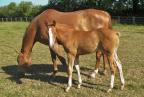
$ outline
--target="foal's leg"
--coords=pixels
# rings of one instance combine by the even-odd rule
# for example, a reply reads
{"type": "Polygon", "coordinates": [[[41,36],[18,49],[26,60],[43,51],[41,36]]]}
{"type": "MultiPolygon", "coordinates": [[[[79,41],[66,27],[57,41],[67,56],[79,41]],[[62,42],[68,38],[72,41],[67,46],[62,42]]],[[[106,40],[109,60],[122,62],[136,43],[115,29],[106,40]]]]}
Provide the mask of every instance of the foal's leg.
{"type": "Polygon", "coordinates": [[[98,69],[100,65],[100,60],[102,53],[99,49],[96,53],[96,62],[95,69],[90,76],[93,78],[95,78],[96,74],[98,73],[98,69]]]}
{"type": "Polygon", "coordinates": [[[122,65],[117,55],[117,51],[115,51],[114,58],[114,60],[118,68],[119,73],[122,86],[121,84],[121,90],[123,90],[125,82],[124,80],[122,68],[122,65]]]}
{"type": "Polygon", "coordinates": [[[110,87],[107,92],[113,91],[112,90],[114,86],[114,82],[115,74],[116,67],[115,69],[114,59],[113,61],[114,55],[112,54],[108,54],[107,56],[109,65],[110,67],[111,72],[111,76],[110,87]]]}
{"type": "Polygon", "coordinates": [[[76,56],[71,55],[73,54],[68,53],[68,85],[65,91],[68,92],[72,85],[72,78],[73,68],[75,57],[76,56]]]}
{"type": "Polygon", "coordinates": [[[106,53],[105,55],[103,52],[102,56],[103,54],[103,63],[104,67],[103,65],[104,69],[103,74],[106,75],[107,70],[106,72],[107,62],[108,64],[107,59],[106,53]]]}
{"type": "Polygon", "coordinates": [[[77,72],[78,78],[78,88],[80,88],[82,84],[81,74],[80,73],[79,60],[79,56],[76,56],[76,58],[74,64],[77,72]]]}

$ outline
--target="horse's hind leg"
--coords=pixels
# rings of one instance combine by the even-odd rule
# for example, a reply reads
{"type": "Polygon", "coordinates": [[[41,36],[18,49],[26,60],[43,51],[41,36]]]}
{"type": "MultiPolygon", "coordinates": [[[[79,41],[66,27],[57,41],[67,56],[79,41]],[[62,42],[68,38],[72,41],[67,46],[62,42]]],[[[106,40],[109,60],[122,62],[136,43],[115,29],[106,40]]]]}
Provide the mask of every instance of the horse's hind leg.
{"type": "Polygon", "coordinates": [[[107,65],[108,61],[107,63],[107,58],[106,54],[103,53],[102,56],[103,54],[103,63],[104,69],[102,73],[104,74],[102,75],[106,75],[107,69],[106,71],[107,65]]]}
{"type": "Polygon", "coordinates": [[[114,59],[114,55],[112,54],[107,54],[108,61],[110,68],[111,72],[111,76],[110,87],[107,92],[113,91],[112,90],[114,86],[115,73],[116,67],[115,69],[114,59]]]}
{"type": "Polygon", "coordinates": [[[99,49],[96,53],[96,62],[95,69],[90,76],[93,78],[95,78],[96,74],[98,73],[98,69],[100,65],[100,60],[102,53],[99,49]]]}

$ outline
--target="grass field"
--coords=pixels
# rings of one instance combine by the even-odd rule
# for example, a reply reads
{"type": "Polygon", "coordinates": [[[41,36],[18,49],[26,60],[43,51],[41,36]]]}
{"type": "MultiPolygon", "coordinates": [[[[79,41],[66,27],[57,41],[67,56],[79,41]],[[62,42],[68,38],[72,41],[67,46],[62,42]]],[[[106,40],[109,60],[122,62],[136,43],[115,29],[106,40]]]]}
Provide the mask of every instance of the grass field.
{"type": "Polygon", "coordinates": [[[49,77],[52,71],[52,64],[50,56],[48,47],[39,43],[34,46],[32,54],[33,64],[30,70],[32,72],[27,73],[25,78],[22,78],[22,84],[17,84],[15,78],[12,76],[17,73],[17,63],[16,61],[17,53],[15,53],[14,49],[7,47],[11,46],[19,50],[20,50],[22,38],[28,23],[24,22],[6,22],[4,23],[0,23],[0,97],[144,97],[144,26],[128,25],[124,25],[116,24],[112,26],[121,31],[120,44],[118,52],[120,60],[122,61],[123,66],[123,70],[126,83],[125,89],[122,92],[120,89],[120,83],[118,75],[118,71],[115,79],[115,87],[111,93],[106,93],[107,88],[108,90],[110,79],[110,73],[104,76],[98,74],[96,79],[91,79],[87,77],[94,68],[95,62],[95,54],[86,55],[80,57],[80,63],[81,71],[83,82],[81,89],[77,89],[77,77],[75,72],[72,74],[74,75],[73,80],[73,86],[69,92],[65,94],[64,89],[67,84],[67,77],[66,70],[63,66],[59,65],[60,71],[55,78],[50,84],[49,81],[49,77]]]}

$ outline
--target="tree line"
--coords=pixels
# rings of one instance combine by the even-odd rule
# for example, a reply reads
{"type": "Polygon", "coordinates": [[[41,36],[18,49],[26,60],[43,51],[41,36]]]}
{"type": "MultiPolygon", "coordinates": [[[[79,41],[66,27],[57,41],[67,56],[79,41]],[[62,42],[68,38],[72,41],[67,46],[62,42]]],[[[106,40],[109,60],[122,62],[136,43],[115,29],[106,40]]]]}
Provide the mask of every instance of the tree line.
{"type": "Polygon", "coordinates": [[[28,2],[22,1],[21,3],[17,5],[15,2],[11,2],[10,4],[6,6],[0,7],[0,17],[30,17],[34,16],[38,13],[39,13],[42,6],[35,6],[31,3],[33,2],[28,2]]]}
{"type": "Polygon", "coordinates": [[[91,8],[99,9],[107,11],[112,15],[119,16],[119,15],[122,16],[144,16],[144,0],[49,0],[49,4],[48,4],[47,8],[53,8],[63,11],[72,11],[80,9],[91,8]]]}
{"type": "Polygon", "coordinates": [[[32,17],[37,15],[43,11],[44,10],[49,9],[47,8],[52,8],[56,9],[60,11],[73,11],[81,9],[92,8],[100,9],[103,10],[107,11],[112,15],[119,16],[117,15],[124,16],[144,16],[144,0],[48,0],[48,4],[45,6],[37,6],[32,4],[32,2],[29,2],[23,1],[19,4],[17,6],[17,4],[13,2],[6,6],[0,7],[0,17],[32,17]]]}

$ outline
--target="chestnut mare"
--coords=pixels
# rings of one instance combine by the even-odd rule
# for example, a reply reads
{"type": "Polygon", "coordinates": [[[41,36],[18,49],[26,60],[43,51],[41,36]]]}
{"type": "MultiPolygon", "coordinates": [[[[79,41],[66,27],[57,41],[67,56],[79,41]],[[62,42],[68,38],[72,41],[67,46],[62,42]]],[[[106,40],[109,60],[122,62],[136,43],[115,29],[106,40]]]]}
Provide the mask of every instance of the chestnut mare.
{"type": "MultiPolygon", "coordinates": [[[[32,63],[30,55],[33,47],[36,42],[39,42],[43,44],[49,45],[48,42],[48,37],[47,33],[48,31],[47,24],[52,22],[54,19],[57,23],[61,23],[69,25],[73,27],[74,29],[79,30],[86,31],[95,30],[101,27],[103,29],[111,28],[111,19],[110,15],[106,12],[100,10],[92,9],[88,9],[71,12],[60,12],[53,9],[49,9],[47,10],[46,10],[42,13],[34,18],[31,22],[26,30],[25,34],[22,41],[22,46],[21,51],[18,56],[17,58],[19,69],[22,74],[24,74],[24,69],[28,67],[32,63]]],[[[57,70],[57,65],[56,58],[58,57],[62,63],[62,64],[66,64],[65,61],[65,60],[61,54],[59,54],[56,56],[55,52],[50,49],[52,59],[54,67],[54,75],[58,69],[57,70]]],[[[98,52],[97,54],[99,54],[98,52]]],[[[58,47],[57,48],[58,50],[58,47]]]]}
{"type": "Polygon", "coordinates": [[[80,74],[79,63],[79,55],[82,55],[94,52],[96,52],[96,50],[99,50],[105,54],[108,60],[111,72],[111,78],[110,87],[108,90],[109,93],[112,89],[114,85],[115,69],[117,68],[115,68],[117,65],[119,72],[122,86],[121,87],[122,90],[124,87],[124,79],[122,70],[122,66],[119,60],[117,55],[117,51],[119,43],[119,32],[115,30],[109,29],[101,29],[90,31],[82,31],[73,29],[73,27],[63,24],[59,24],[55,22],[53,24],[49,25],[48,26],[49,32],[48,30],[49,38],[49,45],[52,50],[53,50],[53,48],[56,53],[59,52],[55,50],[55,46],[56,48],[58,44],[62,45],[64,49],[67,54],[68,62],[68,85],[66,89],[66,92],[68,92],[72,85],[72,78],[73,66],[75,65],[77,71],[78,77],[78,81],[79,83],[78,86],[79,89],[82,83],[82,82],[80,74]]]}

